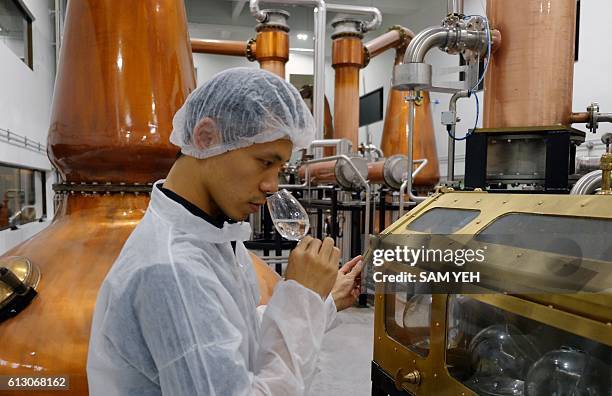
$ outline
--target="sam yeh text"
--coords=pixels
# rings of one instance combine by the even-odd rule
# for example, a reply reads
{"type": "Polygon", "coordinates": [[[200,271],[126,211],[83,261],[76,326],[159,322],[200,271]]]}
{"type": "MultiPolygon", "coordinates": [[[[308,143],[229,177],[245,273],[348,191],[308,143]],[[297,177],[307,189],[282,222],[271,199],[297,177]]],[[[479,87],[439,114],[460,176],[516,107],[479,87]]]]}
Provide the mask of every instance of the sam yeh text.
{"type": "Polygon", "coordinates": [[[458,283],[480,283],[480,272],[465,271],[461,272],[433,272],[423,272],[416,274],[414,273],[402,272],[394,274],[385,274],[381,272],[373,272],[373,280],[377,283],[458,283]]]}

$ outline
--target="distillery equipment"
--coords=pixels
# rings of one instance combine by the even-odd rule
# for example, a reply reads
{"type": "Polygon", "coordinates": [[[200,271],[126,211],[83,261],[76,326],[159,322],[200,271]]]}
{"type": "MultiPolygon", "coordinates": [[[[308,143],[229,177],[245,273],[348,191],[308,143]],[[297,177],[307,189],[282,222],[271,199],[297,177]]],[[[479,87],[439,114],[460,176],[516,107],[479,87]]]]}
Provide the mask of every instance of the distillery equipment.
{"type": "MultiPolygon", "coordinates": [[[[514,281],[521,284],[527,277],[516,268],[531,268],[538,272],[538,284],[558,276],[576,280],[582,271],[596,270],[598,274],[588,276],[587,284],[603,278],[602,284],[610,285],[612,256],[605,234],[612,226],[609,197],[602,195],[594,196],[499,194],[480,192],[458,192],[442,189],[385,230],[382,234],[400,236],[410,246],[410,236],[441,234],[457,240],[473,239],[488,242],[487,261],[482,268],[493,274],[480,284],[482,292],[465,294],[421,294],[407,283],[376,284],[374,356],[372,366],[373,395],[523,395],[568,394],[580,388],[586,394],[603,395],[612,392],[610,371],[612,367],[612,296],[609,292],[556,294],[500,292],[504,286],[514,281]],[[567,371],[555,370],[556,365],[566,367],[567,371]]],[[[388,267],[389,274],[412,269],[407,264],[388,267]]]]}
{"type": "MultiPolygon", "coordinates": [[[[195,85],[191,51],[183,2],[171,0],[146,1],[147,7],[135,7],[125,2],[84,1],[69,1],[53,101],[48,141],[48,155],[63,178],[54,188],[60,202],[52,224],[32,238],[10,250],[0,260],[17,279],[8,291],[2,288],[4,295],[9,295],[9,303],[24,299],[31,289],[37,293],[28,306],[0,324],[0,374],[18,376],[45,375],[69,376],[69,394],[87,394],[86,361],[92,313],[99,286],[127,238],[146,210],[152,182],[164,177],[173,163],[177,149],[169,143],[173,115],[195,85]]],[[[14,393],[44,395],[58,392],[35,390],[14,393]]]]}

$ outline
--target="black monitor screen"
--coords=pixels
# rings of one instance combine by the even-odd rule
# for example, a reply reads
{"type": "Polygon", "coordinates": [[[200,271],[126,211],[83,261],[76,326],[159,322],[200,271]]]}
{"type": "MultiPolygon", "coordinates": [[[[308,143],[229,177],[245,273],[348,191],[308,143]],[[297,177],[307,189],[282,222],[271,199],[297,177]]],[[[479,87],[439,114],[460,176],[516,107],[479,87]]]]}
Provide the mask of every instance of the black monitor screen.
{"type": "Polygon", "coordinates": [[[359,112],[359,127],[368,125],[383,120],[383,87],[382,87],[360,97],[359,112]]]}

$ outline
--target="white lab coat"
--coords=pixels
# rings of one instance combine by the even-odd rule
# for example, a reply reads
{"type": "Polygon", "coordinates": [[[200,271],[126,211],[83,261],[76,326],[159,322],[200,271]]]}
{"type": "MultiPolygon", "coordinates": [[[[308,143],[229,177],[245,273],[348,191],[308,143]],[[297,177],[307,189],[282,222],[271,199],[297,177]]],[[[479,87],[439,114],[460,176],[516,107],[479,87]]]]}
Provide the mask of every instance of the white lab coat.
{"type": "Polygon", "coordinates": [[[256,307],[259,297],[256,277],[248,253],[242,242],[250,237],[250,225],[246,223],[224,224],[222,230],[192,214],[181,205],[166,196],[154,185],[149,207],[144,217],[129,238],[103,283],[99,292],[93,319],[87,366],[89,389],[91,396],[134,395],[304,395],[314,374],[323,335],[335,317],[335,306],[331,297],[324,303],[319,295],[293,281],[280,281],[260,320],[256,307]],[[229,241],[237,241],[235,254],[229,241]]]}

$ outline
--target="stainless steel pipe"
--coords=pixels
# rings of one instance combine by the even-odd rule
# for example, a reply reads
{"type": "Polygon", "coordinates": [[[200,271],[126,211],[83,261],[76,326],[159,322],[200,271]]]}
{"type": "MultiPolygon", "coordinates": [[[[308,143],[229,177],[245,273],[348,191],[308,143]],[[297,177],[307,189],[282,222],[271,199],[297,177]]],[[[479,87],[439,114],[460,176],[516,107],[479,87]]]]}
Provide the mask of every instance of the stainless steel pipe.
{"type": "Polygon", "coordinates": [[[464,0],[447,0],[447,15],[457,14],[458,15],[463,15],[464,13],[464,0]]]}
{"type": "Polygon", "coordinates": [[[362,244],[364,253],[368,249],[369,245],[370,212],[370,200],[371,190],[368,181],[362,176],[357,168],[347,155],[335,155],[331,156],[307,161],[303,164],[306,165],[305,177],[308,188],[308,198],[310,199],[311,196],[310,191],[310,184],[309,169],[308,165],[311,164],[328,161],[342,159],[348,162],[349,165],[359,178],[365,189],[365,199],[366,211],[365,209],[364,239],[362,244]]]}
{"type": "Polygon", "coordinates": [[[362,34],[379,28],[382,22],[382,15],[379,9],[375,7],[361,6],[348,5],[336,4],[327,4],[327,11],[347,13],[354,14],[371,15],[372,19],[370,21],[362,23],[362,34]]]}
{"type": "Polygon", "coordinates": [[[586,174],[578,180],[570,192],[571,195],[591,195],[595,194],[596,190],[601,187],[603,178],[602,177],[602,170],[596,170],[586,174]]]}
{"type": "MultiPolygon", "coordinates": [[[[404,202],[404,195],[406,194],[406,190],[408,185],[408,178],[400,185],[399,195],[400,193],[399,202],[399,217],[403,216],[404,202]]],[[[417,168],[417,169],[412,172],[412,179],[427,165],[428,161],[425,157],[422,159],[418,159],[411,162],[421,163],[417,168]]]]}
{"type": "Polygon", "coordinates": [[[411,41],[404,56],[404,63],[423,63],[426,53],[433,48],[442,46],[446,44],[448,37],[449,29],[441,26],[434,26],[425,29],[417,34],[411,41]]]}
{"type": "Polygon", "coordinates": [[[454,181],[455,150],[455,139],[452,137],[455,137],[456,121],[456,103],[459,98],[469,97],[470,93],[466,90],[460,91],[453,94],[449,102],[449,112],[451,112],[455,115],[455,119],[451,126],[450,133],[448,140],[447,172],[447,181],[454,181]]]}

